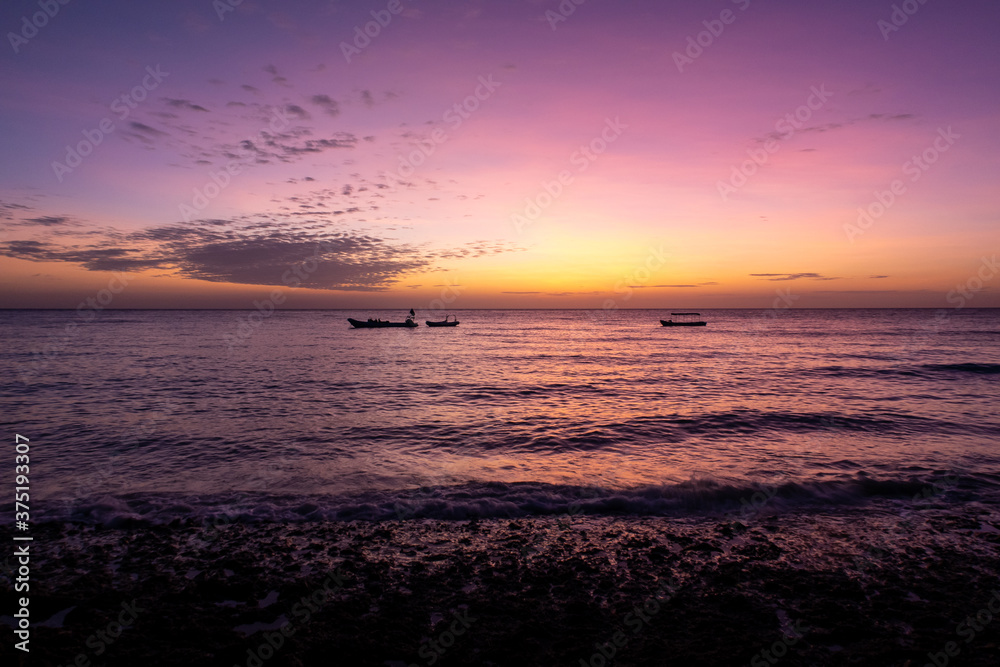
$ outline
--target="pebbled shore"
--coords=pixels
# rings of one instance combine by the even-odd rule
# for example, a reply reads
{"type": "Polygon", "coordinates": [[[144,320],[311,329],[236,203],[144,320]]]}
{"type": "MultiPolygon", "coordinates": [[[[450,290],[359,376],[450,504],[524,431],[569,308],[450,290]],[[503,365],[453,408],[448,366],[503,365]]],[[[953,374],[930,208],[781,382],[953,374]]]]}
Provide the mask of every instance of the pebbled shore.
{"type": "MultiPolygon", "coordinates": [[[[959,665],[996,665],[1000,654],[1000,616],[960,627],[965,618],[1000,602],[1000,511],[987,505],[963,506],[935,507],[899,515],[891,506],[762,517],[743,523],[710,518],[554,517],[468,521],[421,520],[341,523],[236,524],[209,530],[193,525],[112,528],[63,524],[35,526],[31,594],[32,631],[30,662],[14,649],[9,616],[4,619],[3,664],[60,665],[348,665],[392,667],[415,665],[898,665],[923,666],[934,652],[959,665]],[[944,654],[951,641],[959,657],[944,654]]],[[[5,576],[5,614],[13,605],[12,583],[5,576]]]]}

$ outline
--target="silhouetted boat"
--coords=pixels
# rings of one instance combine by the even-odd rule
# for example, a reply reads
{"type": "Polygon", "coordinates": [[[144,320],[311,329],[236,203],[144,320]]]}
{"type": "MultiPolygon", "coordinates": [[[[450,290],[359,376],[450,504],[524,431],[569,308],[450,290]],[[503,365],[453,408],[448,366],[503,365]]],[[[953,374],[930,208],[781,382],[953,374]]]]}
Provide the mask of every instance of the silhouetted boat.
{"type": "MultiPolygon", "coordinates": [[[[662,326],[668,327],[683,326],[707,326],[707,322],[698,320],[681,320],[676,322],[672,320],[660,320],[662,326]]],[[[693,316],[700,317],[700,313],[679,312],[675,313],[671,312],[671,316],[693,316]]]]}
{"type": "Polygon", "coordinates": [[[459,323],[456,316],[449,315],[442,321],[426,321],[426,325],[430,327],[438,327],[453,326],[457,326],[459,323]],[[449,321],[449,317],[455,317],[454,320],[449,321]]]}
{"type": "Polygon", "coordinates": [[[419,325],[414,321],[408,318],[405,322],[394,322],[375,320],[362,321],[351,318],[347,318],[351,325],[355,328],[405,328],[414,328],[419,325]]]}

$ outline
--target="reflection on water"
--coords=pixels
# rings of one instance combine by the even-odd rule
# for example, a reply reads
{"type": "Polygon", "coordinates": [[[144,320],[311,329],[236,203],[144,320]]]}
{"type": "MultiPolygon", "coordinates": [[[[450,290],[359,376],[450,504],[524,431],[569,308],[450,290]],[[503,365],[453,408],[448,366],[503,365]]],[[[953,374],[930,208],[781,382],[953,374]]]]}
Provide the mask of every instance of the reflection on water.
{"type": "Polygon", "coordinates": [[[852,479],[861,474],[887,478],[963,466],[986,478],[1000,479],[1000,462],[994,446],[1000,427],[995,411],[1000,392],[1000,312],[988,310],[958,310],[932,337],[926,334],[927,310],[770,311],[704,310],[707,328],[663,328],[651,311],[493,311],[459,311],[459,328],[354,330],[345,322],[348,316],[399,318],[396,312],[285,311],[264,322],[244,345],[229,349],[223,339],[241,313],[120,311],[80,327],[71,344],[31,357],[48,335],[57,342],[72,311],[1,313],[6,420],[44,445],[43,496],[130,490],[196,493],[264,489],[272,493],[335,493],[496,481],[587,485],[610,489],[683,482],[697,476],[741,482],[852,479]]]}

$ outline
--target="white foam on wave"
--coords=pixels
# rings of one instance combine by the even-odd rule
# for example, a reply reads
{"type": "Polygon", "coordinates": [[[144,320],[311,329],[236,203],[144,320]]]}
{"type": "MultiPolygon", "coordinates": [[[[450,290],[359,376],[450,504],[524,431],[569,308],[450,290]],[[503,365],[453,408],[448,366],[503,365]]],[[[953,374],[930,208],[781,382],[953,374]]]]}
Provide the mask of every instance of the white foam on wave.
{"type": "Polygon", "coordinates": [[[143,493],[48,502],[42,512],[41,520],[115,526],[179,522],[212,525],[234,523],[427,519],[460,520],[483,518],[562,515],[715,516],[737,519],[809,508],[830,508],[859,505],[874,499],[890,499],[904,502],[947,503],[1000,497],[1000,485],[974,476],[939,475],[905,479],[874,479],[863,474],[838,480],[787,481],[779,484],[735,484],[700,478],[678,484],[645,486],[626,489],[537,483],[475,483],[348,495],[256,495],[235,493],[181,497],[176,494],[143,493]]]}

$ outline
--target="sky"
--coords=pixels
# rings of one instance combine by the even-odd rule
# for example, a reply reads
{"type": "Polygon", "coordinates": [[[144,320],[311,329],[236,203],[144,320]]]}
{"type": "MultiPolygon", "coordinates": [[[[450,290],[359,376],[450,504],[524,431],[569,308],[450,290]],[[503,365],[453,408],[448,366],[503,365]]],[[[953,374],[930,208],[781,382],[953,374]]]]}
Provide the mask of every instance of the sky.
{"type": "Polygon", "coordinates": [[[635,1],[586,0],[277,2],[272,0],[186,0],[140,3],[109,0],[10,0],[0,13],[0,308],[74,308],[92,298],[108,308],[250,308],[270,297],[284,308],[630,308],[807,307],[1000,307],[1000,196],[1000,41],[996,36],[1000,4],[976,0],[799,2],[795,0],[635,1]]]}

